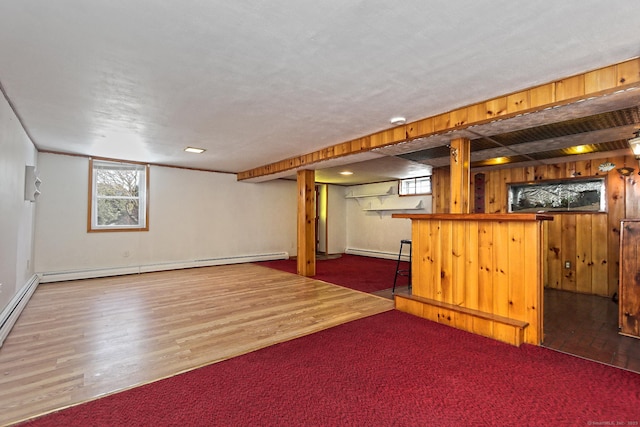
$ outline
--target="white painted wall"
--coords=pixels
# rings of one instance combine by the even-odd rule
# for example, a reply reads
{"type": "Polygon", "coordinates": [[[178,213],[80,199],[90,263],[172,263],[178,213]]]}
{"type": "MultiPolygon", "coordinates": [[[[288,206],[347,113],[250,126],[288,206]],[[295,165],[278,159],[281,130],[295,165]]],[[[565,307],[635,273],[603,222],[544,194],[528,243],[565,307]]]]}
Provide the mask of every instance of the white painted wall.
{"type": "Polygon", "coordinates": [[[344,191],[344,197],[375,195],[393,193],[381,196],[346,198],[346,252],[351,253],[392,259],[397,258],[401,239],[411,239],[411,223],[409,219],[395,219],[391,217],[392,213],[432,213],[432,196],[409,196],[398,197],[397,192],[397,181],[386,182],[347,187],[344,191]],[[415,210],[406,210],[402,208],[419,205],[423,208],[415,210]],[[365,209],[395,209],[396,210],[382,210],[378,211],[365,209]]]}
{"type": "Polygon", "coordinates": [[[0,284],[0,312],[7,307],[9,302],[26,284],[34,273],[33,260],[33,219],[37,204],[24,200],[25,176],[25,165],[35,166],[37,161],[37,152],[4,97],[0,93],[0,284]]]}
{"type": "Polygon", "coordinates": [[[88,158],[42,153],[39,158],[39,174],[46,186],[39,200],[36,218],[35,267],[37,272],[46,274],[41,281],[53,281],[47,278],[85,270],[100,271],[107,275],[109,270],[133,272],[143,266],[143,271],[192,265],[212,265],[205,260],[223,260],[215,263],[240,262],[242,258],[285,252],[292,256],[296,254],[296,225],[297,189],[295,182],[280,180],[264,183],[238,183],[235,175],[153,166],[150,170],[149,232],[135,232],[87,233],[88,158]]]}

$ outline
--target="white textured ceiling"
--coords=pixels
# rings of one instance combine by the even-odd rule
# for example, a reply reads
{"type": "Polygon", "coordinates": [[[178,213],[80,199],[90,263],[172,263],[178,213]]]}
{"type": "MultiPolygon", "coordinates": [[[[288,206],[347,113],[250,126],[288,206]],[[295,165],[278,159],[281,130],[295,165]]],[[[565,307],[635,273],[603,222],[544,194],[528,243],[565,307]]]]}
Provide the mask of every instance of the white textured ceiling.
{"type": "Polygon", "coordinates": [[[0,0],[0,82],[39,149],[232,172],[237,172],[305,153],[388,128],[390,118],[401,114],[411,121],[640,55],[639,0],[548,0],[407,0],[399,2],[351,0],[198,1],[152,0],[0,0]],[[202,156],[182,152],[187,145],[208,149],[202,156]]]}

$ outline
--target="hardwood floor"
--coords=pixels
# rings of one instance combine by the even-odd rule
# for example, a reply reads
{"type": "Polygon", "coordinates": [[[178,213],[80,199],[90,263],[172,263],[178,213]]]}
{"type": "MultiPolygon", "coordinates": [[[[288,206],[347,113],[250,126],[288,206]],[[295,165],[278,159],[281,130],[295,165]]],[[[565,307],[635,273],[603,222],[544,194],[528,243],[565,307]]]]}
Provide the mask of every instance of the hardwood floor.
{"type": "Polygon", "coordinates": [[[609,298],[592,295],[587,295],[552,289],[544,289],[544,315],[545,329],[543,346],[560,351],[633,371],[640,373],[640,339],[620,335],[618,327],[618,305],[609,298]]]}
{"type": "Polygon", "coordinates": [[[238,264],[40,285],[0,350],[0,425],[10,424],[85,401],[173,375],[357,319],[393,309],[393,302],[385,298],[251,264],[238,264]]]}

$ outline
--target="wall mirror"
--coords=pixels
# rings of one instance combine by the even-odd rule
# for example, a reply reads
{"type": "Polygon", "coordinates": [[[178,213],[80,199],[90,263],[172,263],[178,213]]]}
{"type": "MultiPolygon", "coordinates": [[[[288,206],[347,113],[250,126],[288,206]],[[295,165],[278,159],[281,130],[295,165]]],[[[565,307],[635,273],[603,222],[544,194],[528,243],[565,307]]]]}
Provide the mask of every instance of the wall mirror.
{"type": "Polygon", "coordinates": [[[508,211],[521,213],[530,212],[606,212],[606,177],[591,177],[589,178],[577,178],[557,180],[549,180],[521,183],[508,183],[508,211]]]}

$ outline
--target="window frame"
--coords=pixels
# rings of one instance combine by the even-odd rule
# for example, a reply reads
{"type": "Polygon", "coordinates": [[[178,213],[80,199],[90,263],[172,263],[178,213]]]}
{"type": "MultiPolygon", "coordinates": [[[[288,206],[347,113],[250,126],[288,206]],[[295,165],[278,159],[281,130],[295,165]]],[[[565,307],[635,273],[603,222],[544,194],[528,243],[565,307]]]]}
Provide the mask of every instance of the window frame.
{"type": "Polygon", "coordinates": [[[521,182],[507,183],[507,209],[509,213],[527,212],[544,213],[608,213],[607,180],[607,175],[593,176],[521,182]],[[534,199],[535,204],[528,206],[520,206],[521,196],[523,192],[535,190],[536,188],[549,195],[541,200],[534,199]],[[581,204],[579,200],[586,196],[586,192],[595,192],[598,198],[581,204]],[[576,202],[575,207],[571,207],[572,202],[576,202]]]}
{"type": "Polygon", "coordinates": [[[433,190],[432,185],[433,184],[431,175],[424,176],[410,178],[398,180],[398,193],[399,197],[429,195],[433,194],[433,190]],[[425,179],[423,178],[427,178],[429,182],[429,192],[417,192],[417,180],[425,179]],[[410,193],[403,193],[403,182],[407,181],[414,181],[414,192],[410,193]]]}
{"type": "Polygon", "coordinates": [[[114,159],[102,158],[89,158],[88,188],[88,203],[87,226],[87,232],[124,232],[149,231],[149,198],[150,180],[149,165],[144,163],[131,161],[123,161],[114,159]],[[95,189],[95,162],[101,164],[109,164],[130,165],[144,172],[144,194],[138,196],[139,204],[139,218],[145,222],[141,225],[125,226],[121,225],[111,226],[100,226],[95,223],[97,220],[97,195],[95,189]]]}

